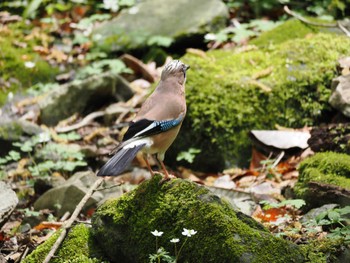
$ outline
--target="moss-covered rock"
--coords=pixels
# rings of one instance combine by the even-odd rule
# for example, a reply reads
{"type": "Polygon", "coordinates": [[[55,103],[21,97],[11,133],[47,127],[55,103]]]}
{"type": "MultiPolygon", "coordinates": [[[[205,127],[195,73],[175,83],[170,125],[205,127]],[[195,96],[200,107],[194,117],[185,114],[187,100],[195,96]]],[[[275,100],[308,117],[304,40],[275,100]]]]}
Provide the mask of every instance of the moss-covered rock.
{"type": "Polygon", "coordinates": [[[308,34],[314,34],[319,32],[319,27],[315,27],[304,23],[299,20],[295,19],[291,19],[277,27],[273,30],[267,31],[263,33],[257,38],[251,41],[251,44],[261,47],[267,46],[275,44],[279,44],[288,40],[306,37],[308,34]]]}
{"type": "Polygon", "coordinates": [[[331,111],[328,101],[331,92],[330,84],[336,73],[337,60],[342,56],[350,54],[350,38],[329,34],[318,33],[307,37],[288,40],[278,44],[243,52],[235,50],[219,50],[207,52],[205,57],[190,53],[181,58],[185,63],[190,65],[191,69],[188,73],[187,92],[188,113],[176,144],[178,149],[185,150],[191,147],[202,149],[201,153],[207,154],[205,158],[197,157],[197,167],[222,169],[222,165],[227,164],[231,165],[238,161],[247,162],[250,150],[247,132],[252,129],[273,129],[276,124],[289,127],[301,127],[318,123],[325,115],[331,111]]]}
{"type": "Polygon", "coordinates": [[[27,88],[39,82],[46,82],[54,80],[54,78],[58,70],[53,67],[41,58],[39,54],[35,53],[33,49],[34,45],[41,45],[40,41],[46,37],[44,34],[37,33],[36,36],[29,37],[23,34],[23,32],[31,32],[32,29],[22,23],[10,24],[2,30],[0,34],[0,50],[1,54],[0,59],[0,82],[6,83],[5,86],[10,85],[6,88],[6,92],[0,92],[0,106],[5,102],[8,92],[14,92],[18,90],[27,88]],[[34,62],[36,64],[32,69],[25,66],[26,61],[34,62]]]}
{"type": "Polygon", "coordinates": [[[328,203],[338,203],[341,205],[348,205],[350,200],[350,155],[331,152],[326,152],[324,153],[318,153],[302,162],[299,168],[299,176],[297,184],[295,186],[294,190],[297,196],[304,199],[309,202],[309,205],[313,206],[317,206],[328,203]]]}
{"type": "MultiPolygon", "coordinates": [[[[68,234],[66,238],[55,255],[56,255],[49,263],[99,263],[101,262],[108,263],[108,261],[102,258],[101,254],[99,249],[91,237],[90,228],[89,228],[82,224],[81,224],[74,227],[68,234]]],[[[34,263],[43,262],[47,254],[48,254],[59,235],[60,231],[58,231],[53,235],[43,244],[39,246],[28,256],[23,260],[23,263],[34,263]]]]}
{"type": "Polygon", "coordinates": [[[184,228],[197,230],[197,234],[189,238],[181,252],[179,262],[304,262],[304,256],[297,246],[281,239],[273,236],[249,217],[243,216],[244,220],[240,219],[230,205],[211,193],[208,189],[185,180],[177,179],[166,181],[161,181],[161,176],[157,175],[150,180],[145,182],[133,191],[126,194],[119,199],[112,199],[103,204],[96,212],[93,217],[92,223],[93,234],[98,242],[104,244],[103,249],[111,262],[148,262],[149,255],[155,253],[156,239],[150,232],[156,230],[164,232],[162,236],[157,238],[158,245],[163,247],[174,256],[174,244],[168,242],[173,238],[181,238],[178,247],[186,240],[181,234],[184,228]]]}

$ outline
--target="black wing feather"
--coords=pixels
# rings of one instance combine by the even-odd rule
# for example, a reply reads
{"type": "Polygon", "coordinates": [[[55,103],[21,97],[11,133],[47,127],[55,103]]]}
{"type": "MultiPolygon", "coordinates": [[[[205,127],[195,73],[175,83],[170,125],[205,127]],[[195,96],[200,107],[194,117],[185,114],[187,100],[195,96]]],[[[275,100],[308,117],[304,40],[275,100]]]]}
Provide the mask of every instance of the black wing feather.
{"type": "Polygon", "coordinates": [[[124,172],[126,169],[130,164],[136,155],[139,150],[143,148],[146,144],[144,143],[131,148],[122,148],[116,152],[116,153],[99,171],[97,175],[98,176],[116,176],[124,172]]]}
{"type": "Polygon", "coordinates": [[[182,121],[184,117],[185,116],[181,114],[177,119],[158,121],[143,119],[140,120],[136,122],[132,122],[128,130],[125,134],[123,140],[124,141],[126,141],[134,137],[145,137],[150,136],[164,132],[179,125],[182,121]]]}
{"type": "Polygon", "coordinates": [[[131,122],[131,123],[128,129],[123,138],[123,141],[129,140],[130,139],[136,135],[139,132],[146,128],[154,122],[155,121],[144,119],[142,119],[136,122],[131,122]]]}

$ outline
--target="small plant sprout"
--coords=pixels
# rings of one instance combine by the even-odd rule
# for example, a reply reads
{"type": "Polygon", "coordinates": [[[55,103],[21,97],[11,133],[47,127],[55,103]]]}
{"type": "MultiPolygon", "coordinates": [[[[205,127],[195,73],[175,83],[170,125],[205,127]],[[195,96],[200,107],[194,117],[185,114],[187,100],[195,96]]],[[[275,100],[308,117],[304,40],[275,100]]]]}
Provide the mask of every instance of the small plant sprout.
{"type": "Polygon", "coordinates": [[[176,261],[174,262],[177,262],[177,257],[178,253],[177,248],[177,244],[175,243],[177,243],[181,240],[178,238],[174,238],[169,241],[172,243],[174,243],[174,250],[176,258],[176,261]]]}

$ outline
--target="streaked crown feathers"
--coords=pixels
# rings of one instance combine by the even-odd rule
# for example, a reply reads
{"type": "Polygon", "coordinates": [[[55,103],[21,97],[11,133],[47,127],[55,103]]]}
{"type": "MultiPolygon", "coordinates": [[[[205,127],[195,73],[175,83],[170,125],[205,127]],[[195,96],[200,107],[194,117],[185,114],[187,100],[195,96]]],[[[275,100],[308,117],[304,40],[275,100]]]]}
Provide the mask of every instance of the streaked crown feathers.
{"type": "Polygon", "coordinates": [[[165,65],[165,66],[162,72],[162,79],[170,74],[178,72],[182,72],[184,74],[184,78],[186,76],[186,72],[189,68],[189,66],[183,63],[179,60],[174,60],[165,65]]]}

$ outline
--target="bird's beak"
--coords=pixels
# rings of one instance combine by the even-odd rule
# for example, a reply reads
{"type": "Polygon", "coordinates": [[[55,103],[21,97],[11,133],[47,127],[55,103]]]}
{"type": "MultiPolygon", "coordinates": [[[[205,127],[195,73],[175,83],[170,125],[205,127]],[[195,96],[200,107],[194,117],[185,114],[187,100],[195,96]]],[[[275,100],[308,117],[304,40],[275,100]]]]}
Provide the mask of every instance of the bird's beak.
{"type": "Polygon", "coordinates": [[[186,72],[189,68],[190,70],[190,66],[185,64],[185,70],[186,72]]]}

